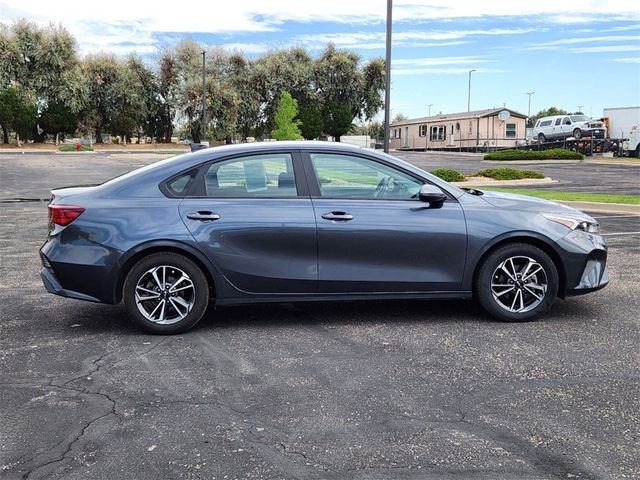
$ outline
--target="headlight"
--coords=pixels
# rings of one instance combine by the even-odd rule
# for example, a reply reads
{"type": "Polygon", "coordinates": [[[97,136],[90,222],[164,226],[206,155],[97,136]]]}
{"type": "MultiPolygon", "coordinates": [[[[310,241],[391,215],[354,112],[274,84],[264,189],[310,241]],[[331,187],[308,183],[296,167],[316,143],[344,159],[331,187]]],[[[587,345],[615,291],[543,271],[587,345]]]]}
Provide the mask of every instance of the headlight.
{"type": "Polygon", "coordinates": [[[581,230],[585,232],[596,234],[599,233],[599,224],[582,218],[569,217],[552,215],[546,214],[542,214],[545,218],[556,223],[563,225],[572,230],[581,230]]]}

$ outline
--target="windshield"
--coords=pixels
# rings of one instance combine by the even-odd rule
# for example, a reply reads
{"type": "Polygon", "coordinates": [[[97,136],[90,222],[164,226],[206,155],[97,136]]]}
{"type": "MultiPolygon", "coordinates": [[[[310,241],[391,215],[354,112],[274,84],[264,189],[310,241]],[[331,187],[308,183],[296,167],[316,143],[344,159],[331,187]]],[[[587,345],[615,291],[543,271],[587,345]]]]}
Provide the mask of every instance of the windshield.
{"type": "Polygon", "coordinates": [[[572,122],[584,122],[589,120],[591,119],[587,116],[583,115],[571,115],[573,116],[570,116],[572,122]]]}

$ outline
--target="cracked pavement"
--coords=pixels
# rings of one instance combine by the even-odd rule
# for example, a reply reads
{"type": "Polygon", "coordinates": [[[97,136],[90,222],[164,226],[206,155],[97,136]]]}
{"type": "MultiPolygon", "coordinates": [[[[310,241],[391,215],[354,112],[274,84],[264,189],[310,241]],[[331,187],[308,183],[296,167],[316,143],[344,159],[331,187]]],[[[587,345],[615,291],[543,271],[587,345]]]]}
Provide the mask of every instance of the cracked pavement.
{"type": "MultiPolygon", "coordinates": [[[[40,284],[38,250],[46,234],[46,204],[42,202],[4,203],[0,200],[0,410],[0,479],[111,479],[115,478],[256,479],[626,479],[640,478],[639,318],[640,246],[637,235],[609,235],[611,285],[601,292],[557,302],[548,316],[537,323],[509,324],[492,321],[473,302],[397,302],[294,304],[213,308],[193,331],[173,337],[150,336],[131,325],[123,307],[92,304],[48,295],[40,284]]],[[[42,184],[86,183],[105,179],[130,168],[135,161],[91,157],[65,182],[70,163],[86,160],[57,156],[50,164],[40,159],[38,178],[0,162],[2,189],[46,196],[42,184]],[[11,183],[7,186],[5,169],[11,170],[11,183]]],[[[640,232],[640,217],[597,215],[605,233],[640,232]]]]}

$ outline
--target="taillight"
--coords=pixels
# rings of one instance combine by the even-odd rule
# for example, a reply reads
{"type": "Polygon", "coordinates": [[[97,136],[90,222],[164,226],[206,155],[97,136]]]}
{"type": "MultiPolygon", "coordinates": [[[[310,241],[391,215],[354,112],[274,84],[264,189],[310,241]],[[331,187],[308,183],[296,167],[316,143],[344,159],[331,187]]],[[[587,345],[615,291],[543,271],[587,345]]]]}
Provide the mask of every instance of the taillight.
{"type": "Polygon", "coordinates": [[[77,206],[65,205],[49,205],[49,220],[53,223],[62,226],[66,226],[72,222],[82,214],[85,210],[85,208],[77,206]]]}

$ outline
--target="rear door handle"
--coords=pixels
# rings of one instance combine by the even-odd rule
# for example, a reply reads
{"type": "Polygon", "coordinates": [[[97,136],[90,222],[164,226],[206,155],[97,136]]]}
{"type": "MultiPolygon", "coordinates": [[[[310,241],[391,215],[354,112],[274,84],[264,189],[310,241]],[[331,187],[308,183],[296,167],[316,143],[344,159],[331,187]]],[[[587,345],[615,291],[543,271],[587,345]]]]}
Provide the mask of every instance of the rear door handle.
{"type": "Polygon", "coordinates": [[[196,212],[191,212],[186,215],[189,219],[200,221],[214,221],[220,219],[219,215],[209,211],[198,211],[196,212]]]}
{"type": "Polygon", "coordinates": [[[349,221],[355,218],[351,215],[344,212],[330,212],[321,215],[323,219],[335,221],[349,221]]]}

